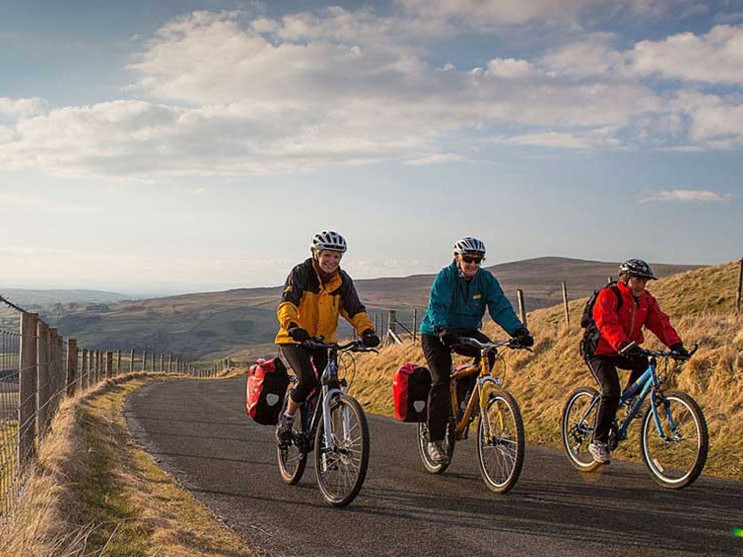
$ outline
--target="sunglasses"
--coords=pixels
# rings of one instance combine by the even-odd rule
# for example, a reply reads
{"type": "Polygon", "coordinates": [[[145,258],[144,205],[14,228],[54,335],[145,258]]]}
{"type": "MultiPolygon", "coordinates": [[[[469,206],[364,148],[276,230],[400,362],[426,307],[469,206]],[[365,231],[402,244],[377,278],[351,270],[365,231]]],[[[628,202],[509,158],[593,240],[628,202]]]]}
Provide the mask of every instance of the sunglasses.
{"type": "Polygon", "coordinates": [[[482,262],[483,258],[479,256],[476,256],[462,255],[461,258],[465,263],[474,263],[479,265],[482,262]]]}

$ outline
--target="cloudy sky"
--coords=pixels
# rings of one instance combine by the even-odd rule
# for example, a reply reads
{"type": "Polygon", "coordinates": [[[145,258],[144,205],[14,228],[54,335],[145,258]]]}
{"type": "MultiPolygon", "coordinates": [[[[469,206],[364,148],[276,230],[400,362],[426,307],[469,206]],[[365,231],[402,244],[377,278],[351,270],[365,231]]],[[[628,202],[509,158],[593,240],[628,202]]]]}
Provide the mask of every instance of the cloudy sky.
{"type": "Polygon", "coordinates": [[[452,242],[464,235],[477,235],[487,243],[489,264],[549,255],[612,261],[638,256],[654,262],[715,264],[740,258],[743,246],[743,1],[698,2],[693,0],[393,0],[380,2],[129,0],[125,2],[0,0],[0,287],[105,289],[129,293],[182,292],[280,284],[293,265],[306,257],[313,232],[336,228],[351,244],[343,265],[355,278],[433,273],[449,261],[452,242]]]}

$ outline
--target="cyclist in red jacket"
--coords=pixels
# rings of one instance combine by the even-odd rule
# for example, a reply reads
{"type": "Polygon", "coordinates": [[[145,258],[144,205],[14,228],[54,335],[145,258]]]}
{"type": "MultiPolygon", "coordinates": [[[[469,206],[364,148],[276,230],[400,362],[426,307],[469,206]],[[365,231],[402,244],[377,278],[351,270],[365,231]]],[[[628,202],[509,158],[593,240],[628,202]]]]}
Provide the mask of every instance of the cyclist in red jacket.
{"type": "Polygon", "coordinates": [[[648,367],[648,359],[639,347],[644,340],[642,329],[646,327],[658,337],[663,343],[680,356],[689,357],[688,353],[666,314],[662,312],[657,301],[645,288],[648,281],[656,278],[649,265],[640,259],[630,259],[620,265],[617,288],[605,288],[600,291],[593,309],[593,314],[600,336],[594,352],[586,355],[586,361],[591,372],[601,386],[601,400],[597,411],[593,438],[589,451],[597,463],[609,464],[611,460],[607,442],[612,421],[617,410],[621,393],[617,368],[632,370],[628,385],[635,381],[648,367]],[[620,303],[617,293],[623,298],[620,303]]]}

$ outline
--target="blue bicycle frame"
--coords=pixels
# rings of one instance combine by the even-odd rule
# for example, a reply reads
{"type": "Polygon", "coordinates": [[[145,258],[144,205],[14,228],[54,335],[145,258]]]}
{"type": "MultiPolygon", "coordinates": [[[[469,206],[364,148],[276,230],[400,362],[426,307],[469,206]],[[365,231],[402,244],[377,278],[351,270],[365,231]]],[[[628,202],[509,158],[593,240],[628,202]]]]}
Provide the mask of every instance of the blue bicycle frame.
{"type": "MultiPolygon", "coordinates": [[[[635,399],[632,403],[625,418],[619,423],[615,417],[613,421],[613,428],[616,435],[617,442],[627,438],[626,433],[632,420],[636,417],[646,398],[659,387],[661,382],[656,374],[657,361],[655,355],[648,357],[649,363],[648,367],[639,378],[625,389],[620,398],[619,406],[626,404],[628,400],[635,399]]],[[[658,412],[658,401],[654,396],[650,396],[650,411],[652,412],[653,420],[659,435],[663,439],[668,439],[661,424],[658,412]]],[[[587,409],[584,418],[599,404],[602,395],[598,394],[587,409]]],[[[666,415],[672,431],[676,435],[677,428],[670,411],[666,408],[666,415]]],[[[583,433],[593,433],[589,431],[583,433]]]]}

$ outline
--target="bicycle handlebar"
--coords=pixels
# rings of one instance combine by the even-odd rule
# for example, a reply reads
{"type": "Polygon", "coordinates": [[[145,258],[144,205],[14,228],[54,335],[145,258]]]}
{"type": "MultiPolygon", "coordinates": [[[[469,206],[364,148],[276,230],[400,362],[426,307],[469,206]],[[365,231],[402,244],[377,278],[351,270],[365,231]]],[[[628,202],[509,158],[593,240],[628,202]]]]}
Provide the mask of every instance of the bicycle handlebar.
{"type": "Polygon", "coordinates": [[[672,351],[657,351],[645,349],[640,347],[640,349],[645,355],[655,357],[661,357],[673,359],[679,361],[685,361],[689,359],[698,349],[698,344],[695,344],[689,352],[689,357],[682,356],[672,351]]]}
{"type": "Polygon", "coordinates": [[[527,347],[522,346],[518,340],[514,338],[507,339],[491,342],[483,343],[472,337],[459,337],[457,341],[451,346],[462,345],[468,345],[473,346],[481,350],[488,351],[505,346],[511,349],[520,349],[531,350],[527,347]]]}
{"type": "Polygon", "coordinates": [[[333,349],[339,351],[345,351],[347,350],[355,352],[373,352],[378,353],[377,349],[364,346],[362,340],[353,340],[345,344],[331,343],[326,343],[323,337],[311,337],[311,338],[301,343],[304,347],[318,349],[318,348],[329,349],[333,349]]]}

